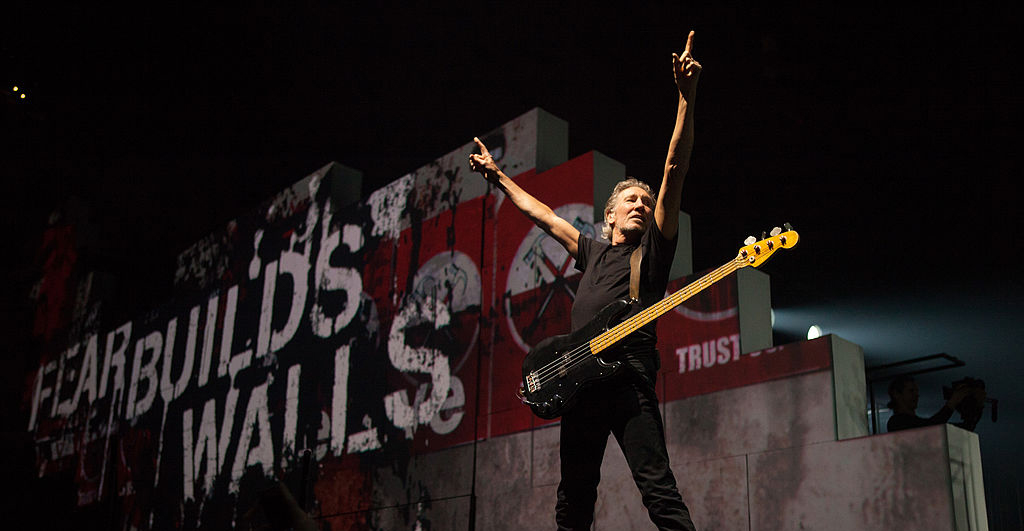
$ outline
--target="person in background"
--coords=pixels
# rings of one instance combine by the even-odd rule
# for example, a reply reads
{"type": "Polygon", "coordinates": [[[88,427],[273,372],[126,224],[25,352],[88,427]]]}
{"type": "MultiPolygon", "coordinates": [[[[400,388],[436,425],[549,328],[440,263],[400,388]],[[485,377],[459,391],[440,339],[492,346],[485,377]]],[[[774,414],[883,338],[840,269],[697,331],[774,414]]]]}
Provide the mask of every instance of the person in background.
{"type": "MultiPolygon", "coordinates": [[[[968,385],[959,385],[954,387],[947,400],[940,410],[930,417],[926,418],[921,417],[916,414],[920,393],[918,385],[910,375],[904,375],[893,379],[889,386],[888,391],[891,399],[888,406],[894,413],[887,423],[887,431],[891,432],[907,429],[942,424],[946,423],[958,409],[964,409],[960,406],[968,399],[976,399],[979,404],[984,404],[984,388],[980,389],[981,396],[977,397],[980,390],[968,385]]],[[[962,411],[963,422],[955,424],[959,427],[972,431],[982,415],[966,414],[962,411]]]]}

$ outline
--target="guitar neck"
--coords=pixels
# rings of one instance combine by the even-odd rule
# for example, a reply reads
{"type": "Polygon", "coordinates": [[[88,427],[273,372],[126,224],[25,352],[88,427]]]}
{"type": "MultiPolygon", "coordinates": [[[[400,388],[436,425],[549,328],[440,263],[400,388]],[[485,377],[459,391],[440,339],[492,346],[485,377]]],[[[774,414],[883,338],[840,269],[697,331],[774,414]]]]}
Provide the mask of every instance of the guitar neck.
{"type": "Polygon", "coordinates": [[[657,303],[647,308],[591,340],[589,344],[591,353],[595,355],[605,349],[610,347],[627,336],[718,281],[746,265],[741,259],[737,258],[726,263],[657,303]]]}

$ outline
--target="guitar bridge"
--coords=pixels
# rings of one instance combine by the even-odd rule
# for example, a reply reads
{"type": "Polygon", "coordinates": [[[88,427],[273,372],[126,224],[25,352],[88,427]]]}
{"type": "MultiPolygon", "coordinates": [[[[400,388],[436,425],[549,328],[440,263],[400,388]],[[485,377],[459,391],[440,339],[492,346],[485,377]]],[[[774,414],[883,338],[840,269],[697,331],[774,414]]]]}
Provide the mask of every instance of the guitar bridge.
{"type": "Polygon", "coordinates": [[[527,374],[526,381],[527,390],[531,393],[537,392],[540,388],[540,387],[536,371],[527,374]]]}

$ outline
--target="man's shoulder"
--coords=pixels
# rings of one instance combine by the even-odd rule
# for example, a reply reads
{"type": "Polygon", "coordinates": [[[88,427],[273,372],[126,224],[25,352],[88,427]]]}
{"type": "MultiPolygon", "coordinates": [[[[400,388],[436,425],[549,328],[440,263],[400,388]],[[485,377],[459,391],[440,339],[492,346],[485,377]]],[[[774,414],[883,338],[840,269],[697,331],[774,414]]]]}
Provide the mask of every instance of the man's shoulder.
{"type": "Polygon", "coordinates": [[[578,246],[587,250],[600,250],[611,246],[611,243],[602,239],[600,240],[588,235],[581,233],[581,234],[578,240],[578,246]]]}
{"type": "Polygon", "coordinates": [[[667,238],[658,226],[656,222],[653,222],[644,234],[644,241],[649,242],[649,244],[659,244],[662,246],[673,246],[678,241],[679,237],[678,229],[673,239],[667,238]]]}
{"type": "Polygon", "coordinates": [[[895,431],[926,426],[934,424],[927,419],[925,419],[914,414],[904,413],[894,413],[887,423],[887,431],[895,431]]]}

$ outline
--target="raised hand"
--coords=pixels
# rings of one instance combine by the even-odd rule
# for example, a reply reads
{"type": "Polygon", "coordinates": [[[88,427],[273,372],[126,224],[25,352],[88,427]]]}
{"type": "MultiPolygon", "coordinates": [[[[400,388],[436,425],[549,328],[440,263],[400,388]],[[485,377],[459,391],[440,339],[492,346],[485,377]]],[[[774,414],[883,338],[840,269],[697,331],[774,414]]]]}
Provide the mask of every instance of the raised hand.
{"type": "Polygon", "coordinates": [[[674,78],[681,95],[688,100],[695,95],[696,87],[702,68],[699,62],[693,59],[692,55],[694,32],[690,30],[684,50],[681,55],[674,53],[672,55],[672,61],[674,78]]]}
{"type": "Polygon", "coordinates": [[[486,179],[491,180],[497,179],[499,170],[494,161],[492,156],[489,152],[484,144],[475,136],[474,139],[480,150],[481,154],[469,154],[469,163],[472,171],[481,173],[486,179]]]}
{"type": "Polygon", "coordinates": [[[955,410],[963,400],[972,395],[974,390],[966,385],[962,385],[955,388],[951,394],[950,398],[947,400],[947,404],[950,408],[955,410]]]}

